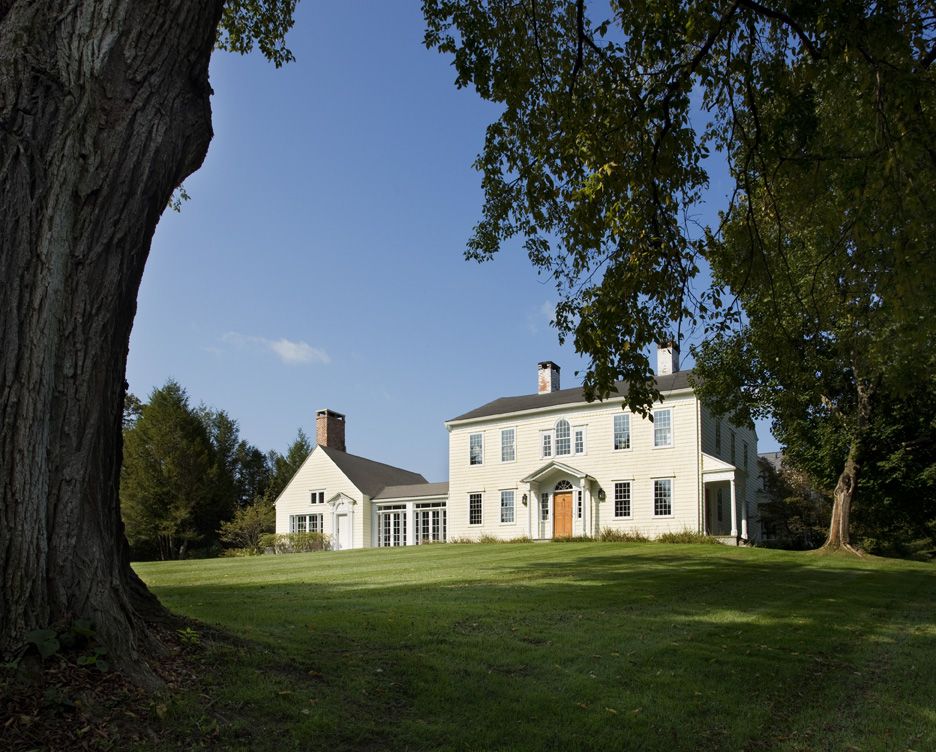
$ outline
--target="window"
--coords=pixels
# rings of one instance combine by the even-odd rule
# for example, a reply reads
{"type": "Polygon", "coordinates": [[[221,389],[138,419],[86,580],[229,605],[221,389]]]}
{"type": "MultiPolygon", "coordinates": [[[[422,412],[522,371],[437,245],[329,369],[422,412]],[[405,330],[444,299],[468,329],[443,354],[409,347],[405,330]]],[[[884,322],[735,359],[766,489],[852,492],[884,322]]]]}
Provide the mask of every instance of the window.
{"type": "Polygon", "coordinates": [[[501,523],[513,523],[515,520],[515,492],[512,490],[501,490],[501,506],[500,519],[501,523]]]}
{"type": "Polygon", "coordinates": [[[414,514],[415,542],[419,544],[433,542],[446,542],[446,502],[425,502],[416,504],[414,514]]]}
{"type": "Polygon", "coordinates": [[[746,471],[748,468],[748,445],[746,441],[742,442],[743,454],[743,466],[746,471]]]}
{"type": "Polygon", "coordinates": [[[571,436],[570,425],[565,419],[561,419],[555,424],[556,456],[570,455],[571,451],[571,436]]]}
{"type": "Polygon", "coordinates": [[[469,459],[470,465],[481,465],[483,462],[483,433],[474,433],[470,435],[470,457],[469,459]]]}
{"type": "Polygon", "coordinates": [[[654,482],[654,516],[668,516],[672,514],[672,479],[656,479],[654,482]]]}
{"type": "Polygon", "coordinates": [[[316,491],[311,491],[311,504],[323,504],[325,500],[325,491],[321,490],[316,491]]]}
{"type": "Polygon", "coordinates": [[[625,450],[630,449],[630,427],[629,414],[622,413],[614,416],[614,425],[613,429],[614,435],[614,444],[613,446],[615,450],[625,450]]]}
{"type": "Polygon", "coordinates": [[[734,430],[729,430],[730,456],[730,460],[733,465],[736,461],[736,455],[735,434],[734,430]]]}
{"type": "Polygon", "coordinates": [[[469,496],[469,525],[480,525],[482,521],[482,493],[471,493],[469,496]]]}
{"type": "Polygon", "coordinates": [[[549,493],[542,493],[540,499],[540,517],[541,521],[545,522],[549,520],[549,493]]]}
{"type": "Polygon", "coordinates": [[[311,514],[309,515],[291,515],[289,519],[290,533],[323,533],[323,514],[311,514]]]}
{"type": "Polygon", "coordinates": [[[716,507],[717,515],[717,521],[722,523],[723,519],[723,494],[722,489],[719,488],[717,491],[717,503],[716,507]]]}
{"type": "Polygon", "coordinates": [[[565,491],[572,490],[573,487],[570,481],[564,479],[557,482],[554,488],[555,491],[565,491]]]}
{"type": "Polygon", "coordinates": [[[552,434],[548,431],[544,431],[541,435],[542,457],[552,457],[552,434]]]}
{"type": "Polygon", "coordinates": [[[379,547],[394,547],[407,545],[407,517],[405,504],[384,505],[377,509],[378,527],[378,534],[377,541],[379,547]]]}
{"type": "Polygon", "coordinates": [[[672,412],[669,408],[665,410],[658,410],[654,412],[654,447],[667,447],[672,445],[672,412]]]}
{"type": "Polygon", "coordinates": [[[515,444],[516,432],[514,428],[510,428],[501,430],[501,462],[513,462],[516,458],[516,453],[515,444]]]}
{"type": "Polygon", "coordinates": [[[720,454],[721,450],[721,420],[719,419],[715,425],[715,447],[716,453],[720,454]]]}
{"type": "Polygon", "coordinates": [[[585,453],[586,444],[585,443],[585,427],[581,426],[575,428],[573,434],[574,440],[573,445],[574,453],[577,455],[585,453]]]}
{"type": "Polygon", "coordinates": [[[624,482],[614,482],[614,517],[631,517],[631,483],[628,481],[624,482]]]}
{"type": "Polygon", "coordinates": [[[576,519],[582,519],[583,515],[583,491],[577,491],[576,500],[576,519]]]}

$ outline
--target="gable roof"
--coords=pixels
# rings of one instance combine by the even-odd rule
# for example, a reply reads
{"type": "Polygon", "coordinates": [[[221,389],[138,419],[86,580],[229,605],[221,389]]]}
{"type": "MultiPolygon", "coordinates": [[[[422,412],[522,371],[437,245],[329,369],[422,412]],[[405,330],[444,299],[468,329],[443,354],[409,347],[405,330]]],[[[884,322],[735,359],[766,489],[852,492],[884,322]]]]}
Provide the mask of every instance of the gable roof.
{"type": "Polygon", "coordinates": [[[447,496],[449,489],[449,482],[442,482],[440,483],[425,483],[401,485],[388,486],[381,490],[374,498],[376,500],[430,497],[435,496],[447,496]]]}
{"type": "Polygon", "coordinates": [[[385,487],[412,484],[427,484],[426,479],[420,474],[354,455],[332,448],[319,445],[316,448],[324,452],[350,481],[361,491],[372,498],[385,487]]]}
{"type": "Polygon", "coordinates": [[[528,483],[533,482],[550,473],[556,471],[580,478],[587,478],[592,477],[587,474],[563,462],[553,460],[548,462],[520,481],[523,483],[528,483]]]}
{"type": "MultiPolygon", "coordinates": [[[[532,410],[569,404],[586,403],[582,386],[540,394],[531,394],[500,398],[447,421],[452,422],[532,410]]],[[[655,377],[657,389],[662,392],[691,388],[688,379],[691,371],[687,370],[655,377]]],[[[624,396],[627,392],[626,382],[616,382],[618,393],[610,395],[608,399],[624,396]]]]}

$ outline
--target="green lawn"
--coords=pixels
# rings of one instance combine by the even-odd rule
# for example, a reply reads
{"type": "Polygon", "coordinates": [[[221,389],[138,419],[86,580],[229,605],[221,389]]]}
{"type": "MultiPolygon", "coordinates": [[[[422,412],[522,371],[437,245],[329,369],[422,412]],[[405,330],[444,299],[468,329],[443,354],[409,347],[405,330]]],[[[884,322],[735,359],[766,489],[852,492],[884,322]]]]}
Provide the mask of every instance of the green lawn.
{"type": "Polygon", "coordinates": [[[234,633],[237,641],[203,641],[212,670],[204,685],[176,697],[166,712],[165,734],[226,749],[427,750],[936,750],[936,568],[928,564],[705,545],[554,543],[550,544],[458,545],[136,565],[137,571],[170,609],[234,633]]]}

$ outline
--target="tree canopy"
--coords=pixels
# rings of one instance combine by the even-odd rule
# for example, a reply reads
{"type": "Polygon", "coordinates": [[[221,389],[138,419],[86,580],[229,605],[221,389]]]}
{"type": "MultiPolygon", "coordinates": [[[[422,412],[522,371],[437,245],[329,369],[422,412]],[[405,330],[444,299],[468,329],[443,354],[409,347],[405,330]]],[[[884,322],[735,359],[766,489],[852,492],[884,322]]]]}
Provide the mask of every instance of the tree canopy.
{"type": "MultiPolygon", "coordinates": [[[[520,237],[533,264],[553,278],[562,297],[555,320],[561,336],[573,336],[576,349],[591,360],[585,384],[590,396],[607,396],[618,377],[629,380],[631,408],[646,409],[652,397],[645,346],[672,338],[688,321],[736,322],[738,313],[733,296],[742,291],[755,261],[774,279],[788,274],[783,254],[808,206],[792,214],[782,213],[803,188],[804,204],[828,185],[827,201],[813,208],[814,260],[859,279],[889,269],[877,288],[909,337],[931,305],[930,287],[921,283],[920,264],[932,271],[933,101],[936,15],[927,3],[677,2],[673,0],[602,5],[554,0],[425,0],[426,44],[452,57],[458,86],[473,86],[482,97],[502,105],[501,116],[490,125],[476,165],[483,175],[484,211],[468,243],[468,257],[488,259],[510,238],[520,237]],[[717,151],[727,160],[734,184],[720,224],[699,228],[699,213],[711,158],[717,151]],[[717,265],[728,288],[697,293],[692,282],[705,262],[717,265]],[[842,239],[845,230],[863,234],[860,246],[842,239]],[[778,253],[763,254],[771,243],[778,253]]],[[[794,337],[820,332],[823,322],[814,317],[794,337]]],[[[814,310],[800,305],[804,318],[814,310]]]]}
{"type": "Polygon", "coordinates": [[[848,546],[848,514],[866,452],[869,424],[880,400],[904,396],[934,342],[936,134],[936,9],[929,3],[836,2],[613,2],[597,10],[584,1],[425,0],[426,44],[452,56],[457,80],[503,108],[489,128],[476,166],[483,172],[484,213],[468,243],[467,256],[485,260],[518,235],[534,265],[553,278],[562,297],[555,324],[590,361],[584,387],[591,398],[609,395],[619,377],[628,380],[630,408],[645,412],[656,395],[645,348],[678,337],[684,327],[701,324],[711,339],[696,354],[703,399],[740,422],[769,413],[779,425],[803,419],[844,436],[829,543],[848,546]],[[724,160],[733,185],[716,222],[700,220],[713,159],[724,160]],[[713,285],[704,287],[695,279],[707,267],[713,285]]]}

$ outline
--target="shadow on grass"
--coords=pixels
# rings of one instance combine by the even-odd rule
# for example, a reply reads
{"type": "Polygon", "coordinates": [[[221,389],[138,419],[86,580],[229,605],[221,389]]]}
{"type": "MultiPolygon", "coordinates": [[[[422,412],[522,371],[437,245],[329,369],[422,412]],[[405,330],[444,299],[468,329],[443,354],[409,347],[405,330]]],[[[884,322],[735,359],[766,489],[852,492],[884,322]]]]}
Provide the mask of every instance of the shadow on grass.
{"type": "MultiPolygon", "coordinates": [[[[157,594],[173,609],[228,629],[247,643],[215,643],[207,649],[217,669],[202,689],[236,712],[221,729],[226,748],[263,749],[845,749],[850,743],[865,749],[920,748],[936,745],[932,708],[936,702],[936,648],[933,626],[936,603],[936,570],[804,555],[748,556],[690,547],[590,547],[543,549],[543,561],[529,560],[536,554],[465,548],[467,555],[424,556],[416,552],[366,561],[383,566],[382,576],[338,578],[330,583],[228,584],[157,588],[157,594]],[[423,560],[436,569],[421,581],[394,584],[395,565],[417,566],[423,560]]],[[[198,707],[179,701],[173,716],[177,734],[201,723],[198,707]]]]}

